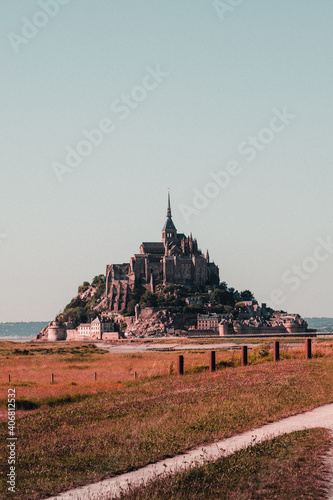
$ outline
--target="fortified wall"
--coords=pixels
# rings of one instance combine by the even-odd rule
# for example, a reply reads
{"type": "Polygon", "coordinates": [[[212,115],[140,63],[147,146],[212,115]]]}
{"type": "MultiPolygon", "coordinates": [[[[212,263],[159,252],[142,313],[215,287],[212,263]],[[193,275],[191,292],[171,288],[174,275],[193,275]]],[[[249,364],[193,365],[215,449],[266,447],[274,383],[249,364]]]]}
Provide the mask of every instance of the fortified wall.
{"type": "Polygon", "coordinates": [[[76,328],[74,329],[71,323],[60,324],[58,321],[53,321],[45,328],[43,328],[39,334],[35,336],[34,341],[44,342],[69,341],[87,341],[110,340],[116,340],[120,338],[119,332],[113,321],[102,321],[97,317],[90,323],[81,324],[76,328]]]}

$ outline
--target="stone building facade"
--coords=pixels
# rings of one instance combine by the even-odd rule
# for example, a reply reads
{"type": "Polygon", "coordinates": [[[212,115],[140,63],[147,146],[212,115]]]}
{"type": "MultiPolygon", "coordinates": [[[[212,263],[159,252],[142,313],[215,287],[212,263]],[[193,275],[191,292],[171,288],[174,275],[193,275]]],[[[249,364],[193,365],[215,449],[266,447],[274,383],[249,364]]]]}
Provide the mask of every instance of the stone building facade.
{"type": "Polygon", "coordinates": [[[162,242],[143,242],[140,246],[140,251],[131,258],[129,263],[108,265],[106,269],[106,292],[109,303],[109,310],[117,312],[126,307],[130,292],[141,286],[152,292],[157,281],[164,284],[178,284],[186,286],[201,286],[211,283],[219,283],[219,268],[209,260],[209,253],[203,254],[198,246],[197,240],[191,236],[186,236],[182,233],[178,233],[172,219],[170,201],[170,194],[168,194],[167,218],[162,230],[162,242]]]}
{"type": "Polygon", "coordinates": [[[52,342],[64,340],[71,341],[85,341],[108,340],[117,340],[122,337],[116,328],[113,320],[103,317],[101,321],[97,316],[91,323],[83,323],[74,329],[73,324],[69,323],[61,324],[57,321],[50,322],[48,326],[42,329],[40,333],[35,336],[33,340],[43,342],[52,342]]]}
{"type": "Polygon", "coordinates": [[[103,340],[111,338],[119,339],[119,335],[118,332],[115,332],[115,326],[113,321],[103,320],[102,321],[97,317],[90,323],[83,323],[79,325],[76,329],[67,329],[67,340],[103,340]]]}
{"type": "Polygon", "coordinates": [[[207,314],[198,314],[197,319],[197,330],[210,330],[218,332],[219,328],[219,324],[221,320],[222,316],[215,313],[209,313],[207,314]]]}
{"type": "Polygon", "coordinates": [[[268,319],[258,316],[253,316],[246,319],[240,319],[234,320],[231,316],[223,318],[219,324],[219,336],[237,335],[239,336],[250,335],[291,335],[304,334],[309,332],[307,322],[297,314],[291,314],[275,311],[268,319]]]}

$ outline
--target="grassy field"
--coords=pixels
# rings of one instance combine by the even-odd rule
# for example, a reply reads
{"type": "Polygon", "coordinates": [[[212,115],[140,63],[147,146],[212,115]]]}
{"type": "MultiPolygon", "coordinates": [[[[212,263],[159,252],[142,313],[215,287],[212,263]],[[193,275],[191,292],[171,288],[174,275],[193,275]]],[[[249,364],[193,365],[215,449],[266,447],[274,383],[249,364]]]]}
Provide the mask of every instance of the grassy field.
{"type": "MultiPolygon", "coordinates": [[[[179,378],[175,373],[177,352],[155,352],[132,354],[109,354],[87,344],[38,345],[1,343],[0,354],[2,367],[0,384],[3,422],[0,426],[2,456],[6,456],[6,400],[8,387],[15,387],[19,410],[17,414],[18,457],[17,498],[22,500],[43,498],[78,485],[110,477],[183,452],[199,444],[225,438],[272,421],[333,401],[333,351],[331,341],[314,344],[314,358],[308,362],[304,358],[304,349],[281,349],[284,359],[277,363],[271,362],[272,355],[267,342],[251,351],[249,356],[250,366],[241,368],[239,351],[217,351],[218,372],[208,374],[208,353],[203,351],[184,352],[187,375],[179,378]],[[51,373],[55,373],[55,384],[50,383],[51,373]],[[138,371],[139,378],[134,381],[133,372],[138,371]],[[8,372],[12,381],[8,385],[8,372]],[[97,382],[93,379],[97,371],[97,382]]],[[[6,483],[2,481],[1,498],[6,498],[6,483]]]]}
{"type": "Polygon", "coordinates": [[[121,500],[221,500],[283,500],[316,499],[325,498],[328,476],[323,457],[329,448],[331,439],[329,432],[325,429],[314,429],[297,432],[277,438],[238,452],[231,456],[188,471],[154,481],[143,487],[132,489],[129,493],[121,495],[121,500]]]}
{"type": "MultiPolygon", "coordinates": [[[[0,359],[2,369],[0,375],[0,390],[6,390],[10,376],[11,385],[15,385],[19,401],[19,410],[36,408],[44,403],[52,404],[53,400],[120,389],[124,384],[133,380],[135,375],[142,380],[147,378],[171,375],[176,373],[179,352],[171,351],[119,354],[110,354],[92,344],[73,343],[47,344],[0,342],[0,359]],[[54,383],[51,384],[51,375],[54,374],[54,383]]],[[[185,369],[187,373],[200,373],[208,370],[208,350],[198,350],[181,351],[185,358],[185,369]]],[[[272,340],[262,339],[255,339],[256,348],[249,344],[249,363],[255,364],[273,361],[272,340]]],[[[240,366],[240,348],[219,350],[216,344],[216,359],[218,369],[240,366]]],[[[304,359],[304,349],[302,344],[296,349],[291,347],[294,339],[288,339],[285,343],[280,343],[281,359],[304,359]]],[[[325,342],[313,340],[313,356],[318,357],[329,355],[333,349],[333,341],[329,339],[325,342]]],[[[0,420],[4,417],[5,397],[0,395],[0,420]]]]}

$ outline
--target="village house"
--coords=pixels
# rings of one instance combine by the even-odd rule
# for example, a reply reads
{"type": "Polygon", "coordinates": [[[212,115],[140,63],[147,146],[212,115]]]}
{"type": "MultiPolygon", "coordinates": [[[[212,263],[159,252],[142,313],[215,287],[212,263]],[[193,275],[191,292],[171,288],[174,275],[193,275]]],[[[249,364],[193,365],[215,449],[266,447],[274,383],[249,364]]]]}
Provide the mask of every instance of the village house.
{"type": "Polygon", "coordinates": [[[67,333],[66,340],[112,340],[119,339],[119,332],[115,330],[115,325],[113,321],[109,319],[103,320],[101,321],[98,316],[90,323],[83,323],[79,325],[76,329],[67,329],[67,333]]]}
{"type": "Polygon", "coordinates": [[[197,319],[197,330],[211,330],[217,332],[218,332],[219,328],[219,324],[221,320],[222,317],[223,316],[215,313],[210,313],[208,314],[198,314],[197,319]]]}

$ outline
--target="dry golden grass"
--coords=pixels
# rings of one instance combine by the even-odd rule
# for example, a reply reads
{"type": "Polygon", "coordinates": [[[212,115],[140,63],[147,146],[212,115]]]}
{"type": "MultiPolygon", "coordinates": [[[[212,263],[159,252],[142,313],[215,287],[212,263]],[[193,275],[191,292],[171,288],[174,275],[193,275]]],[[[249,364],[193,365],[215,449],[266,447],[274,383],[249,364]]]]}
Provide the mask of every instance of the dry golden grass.
{"type": "MultiPolygon", "coordinates": [[[[129,354],[109,354],[105,351],[85,355],[69,354],[38,354],[38,348],[36,354],[8,356],[1,360],[2,366],[0,378],[0,389],[8,388],[8,375],[10,374],[11,383],[16,387],[18,398],[35,398],[42,399],[48,397],[60,397],[65,395],[84,394],[88,392],[92,394],[120,387],[125,382],[134,380],[135,371],[138,378],[156,377],[176,373],[178,353],[170,352],[153,352],[129,354]],[[54,384],[51,383],[51,374],[54,374],[54,384]],[[95,372],[98,376],[95,382],[95,372]]],[[[187,370],[206,364],[208,367],[208,352],[185,352],[187,370]]],[[[217,359],[232,360],[233,353],[225,352],[219,355],[217,359]]],[[[235,357],[239,358],[239,354],[235,357]]]]}
{"type": "MultiPolygon", "coordinates": [[[[332,384],[333,362],[332,349],[324,345],[313,360],[305,361],[303,351],[295,354],[303,359],[286,359],[277,364],[266,360],[272,354],[265,349],[257,354],[249,367],[233,367],[233,363],[239,363],[240,352],[218,351],[217,361],[221,368],[214,374],[207,373],[208,352],[184,352],[185,368],[192,372],[183,377],[169,376],[170,364],[177,359],[177,352],[143,353],[137,357],[115,354],[101,354],[90,346],[55,345],[53,353],[24,354],[3,348],[1,358],[6,367],[15,368],[14,373],[22,382],[13,382],[20,401],[22,397],[39,402],[36,410],[28,412],[17,420],[19,468],[17,492],[19,499],[40,499],[80,484],[97,481],[183,452],[202,443],[221,439],[281,418],[333,401],[333,388],[332,384]],[[94,373],[96,366],[111,376],[106,382],[86,382],[85,376],[94,373]],[[56,367],[64,380],[52,386],[48,377],[56,367]],[[131,372],[134,368],[141,376],[137,381],[131,380],[131,372]],[[30,386],[23,385],[26,376],[30,377],[30,386]],[[87,395],[80,400],[74,397],[79,393],[87,395]],[[154,370],[163,368],[165,375],[160,375],[154,370]],[[70,381],[75,375],[77,386],[72,386],[70,381]],[[72,398],[66,398],[71,390],[75,391],[72,398]],[[70,365],[84,367],[73,369],[70,365]],[[92,391],[102,391],[93,396],[92,391]]],[[[0,451],[6,455],[5,443],[8,430],[4,421],[0,426],[0,451]]],[[[6,371],[2,370],[1,389],[5,396],[7,391],[6,371]]],[[[28,345],[12,347],[28,350],[28,345]]],[[[3,484],[0,494],[6,492],[3,484]]]]}
{"type": "Polygon", "coordinates": [[[121,495],[121,500],[203,500],[207,499],[242,500],[283,500],[314,499],[326,498],[329,473],[323,457],[331,445],[331,437],[328,430],[319,428],[293,433],[279,437],[237,452],[229,457],[218,460],[193,469],[170,476],[157,479],[144,486],[133,488],[128,492],[121,495]]]}
{"type": "MultiPolygon", "coordinates": [[[[139,379],[176,374],[178,357],[180,353],[184,355],[186,373],[199,373],[208,370],[209,352],[203,350],[171,352],[166,351],[125,354],[107,352],[83,343],[59,344],[28,344],[5,342],[0,342],[0,356],[2,369],[0,376],[0,389],[2,393],[8,386],[8,374],[12,383],[16,388],[17,397],[32,400],[41,401],[48,398],[58,398],[82,394],[93,394],[120,389],[125,384],[133,380],[135,371],[139,379]],[[52,374],[54,374],[54,384],[50,383],[52,374]],[[95,381],[95,372],[97,377],[95,381]]],[[[257,348],[253,348],[249,345],[249,363],[254,364],[270,362],[273,358],[272,347],[272,341],[260,341],[264,342],[257,348]]],[[[240,349],[220,350],[216,347],[216,360],[218,369],[240,366],[240,349]]],[[[284,343],[280,343],[280,353],[281,359],[304,359],[304,347],[290,347],[289,339],[284,343]]],[[[320,342],[313,341],[313,357],[333,356],[333,346],[332,341],[320,342]]],[[[0,405],[4,405],[3,394],[0,398],[0,405]]]]}

